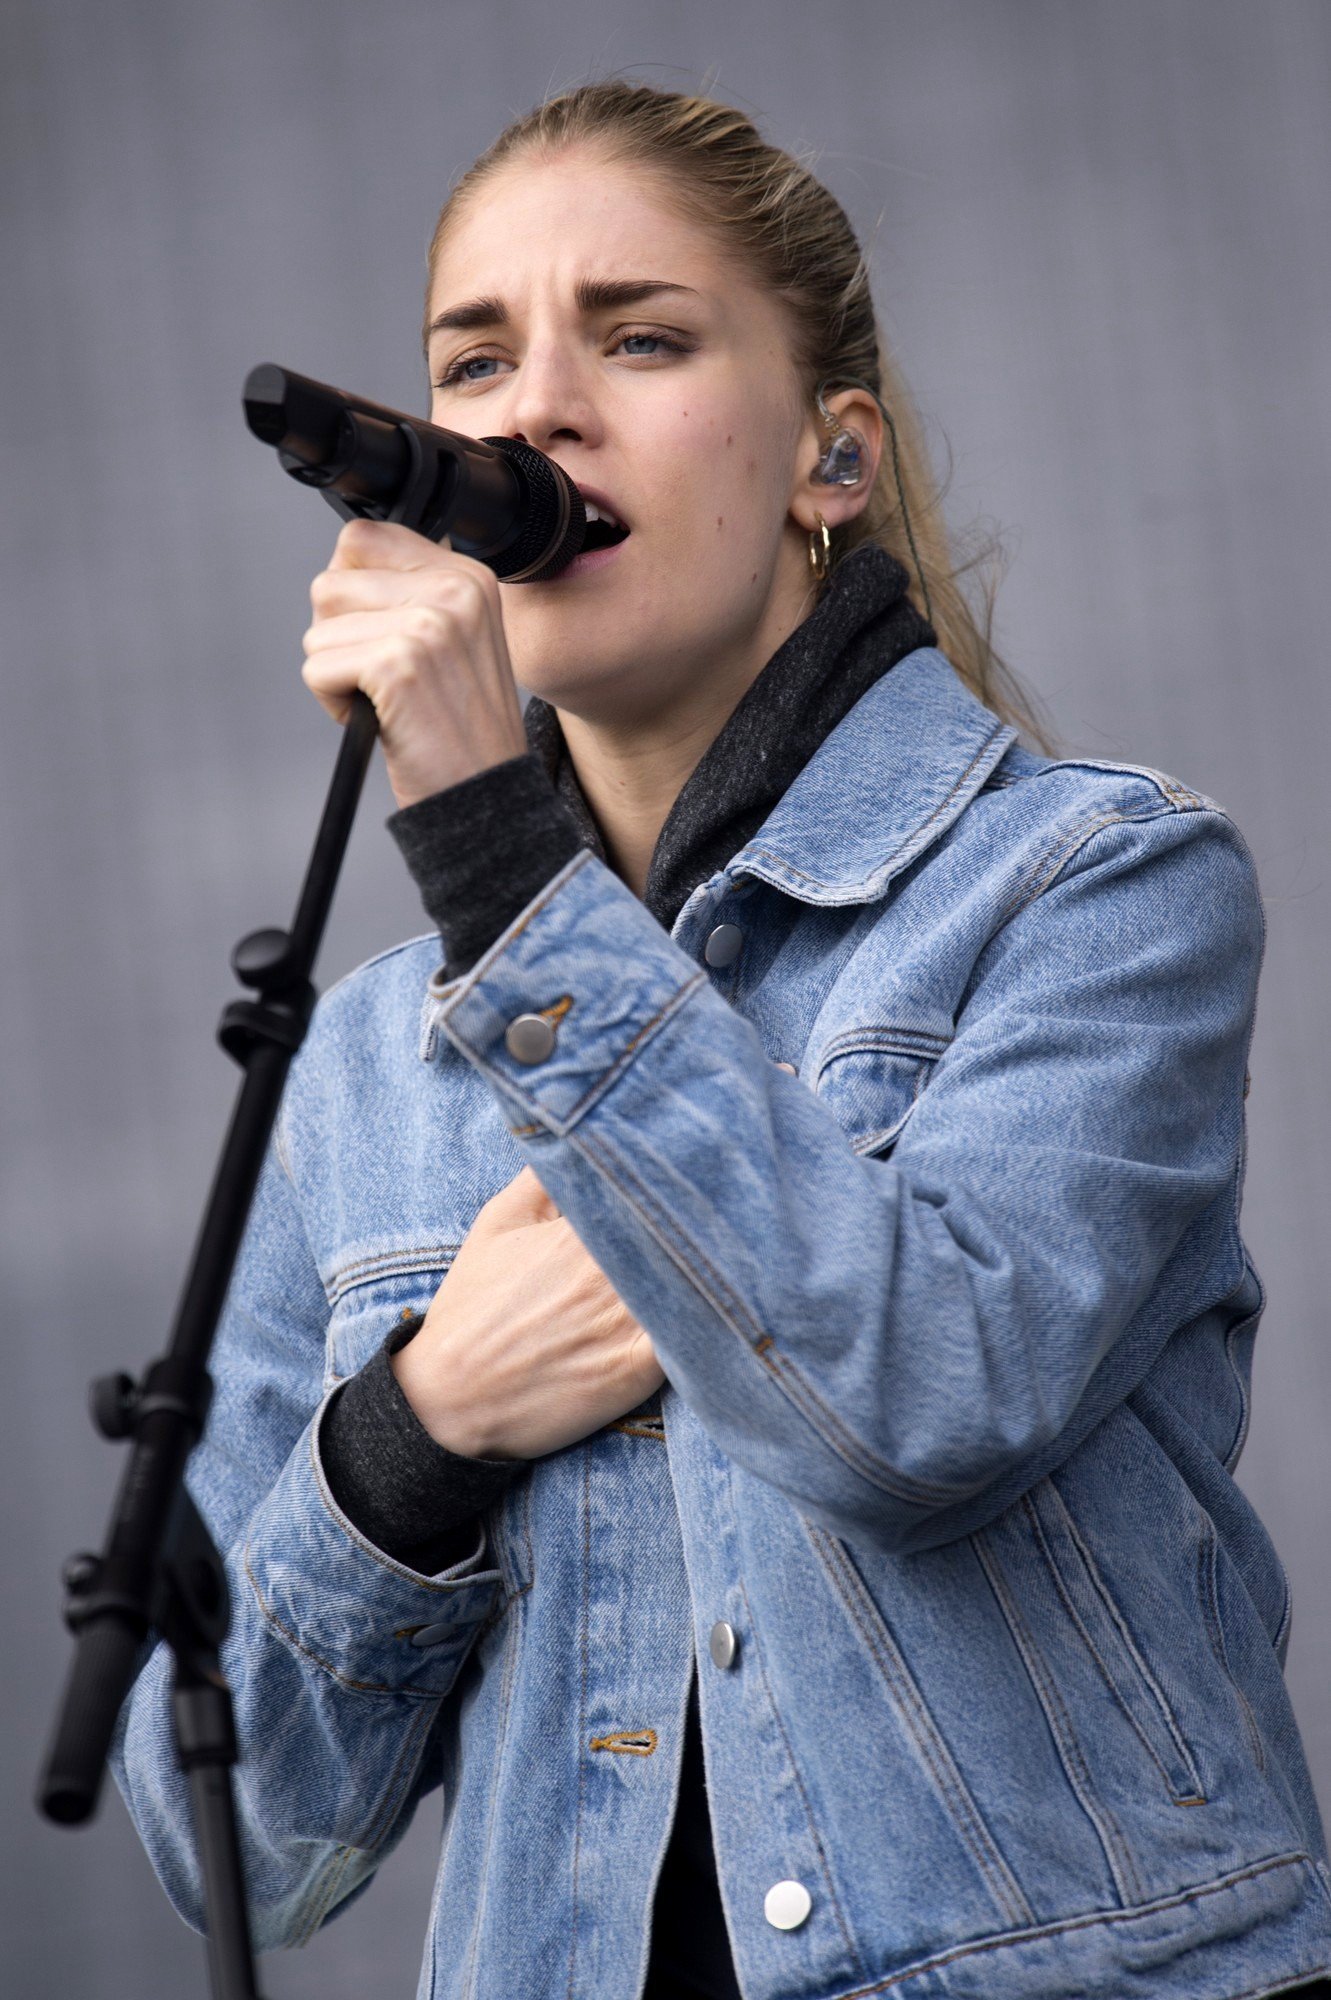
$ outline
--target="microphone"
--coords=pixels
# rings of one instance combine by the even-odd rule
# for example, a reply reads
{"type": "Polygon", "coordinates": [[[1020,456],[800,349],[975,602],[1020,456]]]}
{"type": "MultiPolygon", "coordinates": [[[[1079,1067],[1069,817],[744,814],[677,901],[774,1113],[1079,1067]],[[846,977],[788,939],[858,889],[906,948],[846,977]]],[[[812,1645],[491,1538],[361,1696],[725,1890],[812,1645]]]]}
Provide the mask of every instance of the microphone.
{"type": "Polygon", "coordinates": [[[243,393],[246,422],[258,439],[277,448],[280,465],[295,479],[318,489],[341,516],[398,522],[485,564],[506,582],[541,581],[560,573],[582,549],[586,527],[585,509],[577,486],[557,464],[531,446],[502,436],[480,440],[446,430],[272,364],[262,364],[249,371],[243,393]]]}

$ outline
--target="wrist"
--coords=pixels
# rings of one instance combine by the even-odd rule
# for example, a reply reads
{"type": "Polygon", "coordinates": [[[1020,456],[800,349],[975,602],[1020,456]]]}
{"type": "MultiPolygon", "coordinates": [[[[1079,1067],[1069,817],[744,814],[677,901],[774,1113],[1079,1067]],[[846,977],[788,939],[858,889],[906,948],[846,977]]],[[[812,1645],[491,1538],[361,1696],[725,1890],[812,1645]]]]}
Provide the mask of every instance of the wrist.
{"type": "Polygon", "coordinates": [[[425,1354],[413,1341],[389,1357],[389,1366],[403,1394],[420,1424],[437,1445],[457,1457],[494,1463],[502,1462],[512,1456],[496,1448],[494,1440],[476,1413],[469,1412],[454,1399],[442,1408],[431,1392],[429,1371],[421,1366],[425,1354]]]}
{"type": "Polygon", "coordinates": [[[428,799],[530,754],[524,736],[514,740],[510,731],[489,741],[457,746],[452,755],[442,758],[402,760],[390,758],[388,764],[389,782],[397,810],[403,811],[428,799]]]}

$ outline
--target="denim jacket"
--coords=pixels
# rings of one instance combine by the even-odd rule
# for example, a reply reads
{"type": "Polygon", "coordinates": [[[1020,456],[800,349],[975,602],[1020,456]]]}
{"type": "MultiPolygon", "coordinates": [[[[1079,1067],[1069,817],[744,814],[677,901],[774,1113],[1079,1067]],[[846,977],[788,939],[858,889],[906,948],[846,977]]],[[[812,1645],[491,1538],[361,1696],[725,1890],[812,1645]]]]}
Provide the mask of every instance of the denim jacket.
{"type": "MultiPolygon", "coordinates": [[[[432,937],[386,952],[328,992],[292,1074],[214,1356],[217,1398],[188,1483],[229,1563],[234,1619],[225,1652],[243,1755],[236,1786],[257,1945],[298,1944],[366,1884],[425,1796],[442,1789],[443,1837],[419,2000],[633,2000],[640,1990],[695,1658],[719,1880],[745,2000],[1136,2000],[1240,2000],[1331,1967],[1331,1872],[1282,1669],[1290,1615],[1285,1573],[1232,1472],[1244,1440],[1261,1287],[1239,1236],[1246,1068],[1263,929],[1251,858],[1220,808],[1156,771],[1029,754],[929,647],[878,680],[823,743],[753,839],[689,896],[669,935],[597,856],[577,854],[464,977],[441,982],[432,937]],[[528,1162],[655,1343],[669,1380],[657,1404],[533,1465],[489,1514],[467,1559],[430,1577],[388,1559],[339,1512],[319,1460],[326,1397],[438,1289],[479,1208],[528,1162]]],[[[188,1922],[203,1923],[187,1791],[172,1761],[168,1657],[153,1652],[122,1715],[114,1769],[164,1886],[188,1922]]]]}

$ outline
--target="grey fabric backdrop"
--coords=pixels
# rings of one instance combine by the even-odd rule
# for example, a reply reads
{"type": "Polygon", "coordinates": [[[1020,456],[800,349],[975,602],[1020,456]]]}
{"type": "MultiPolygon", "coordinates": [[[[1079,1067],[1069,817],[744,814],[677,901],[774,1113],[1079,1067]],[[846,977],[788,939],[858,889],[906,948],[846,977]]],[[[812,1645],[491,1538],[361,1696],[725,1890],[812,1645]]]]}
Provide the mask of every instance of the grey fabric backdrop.
{"type": "MultiPolygon", "coordinates": [[[[1314,0],[833,0],[817,7],[703,0],[550,8],[532,0],[231,0],[224,6],[7,0],[0,19],[4,505],[0,1028],[3,1032],[4,1566],[3,1884],[6,1991],[94,2000],[205,1993],[203,1950],[163,1901],[116,1797],[82,1834],[49,1829],[27,1803],[69,1645],[58,1622],[58,1561],[99,1533],[119,1459],[85,1424],[86,1378],[158,1352],[234,1082],[211,1038],[236,934],[286,917],[336,739],[298,681],[308,579],[325,561],[336,525],[243,431],[237,397],[247,366],[266,358],[422,408],[416,341],[424,245],[446,183],[512,112],[592,69],[631,68],[666,87],[692,87],[708,69],[787,146],[819,148],[822,170],[874,246],[878,294],[940,459],[954,451],[953,521],[986,515],[1008,530],[1015,561],[1000,600],[1000,639],[1073,748],[1171,769],[1229,806],[1254,847],[1269,908],[1270,940],[1254,1056],[1246,1230],[1272,1297],[1256,1356],[1257,1410],[1241,1473],[1292,1573],[1297,1597],[1289,1680],[1323,1798],[1331,1798],[1328,1555],[1328,1263],[1326,621],[1331,299],[1331,7],[1314,0]]],[[[413,1992],[438,1829],[432,1804],[366,1897],[305,1950],[264,1961],[269,1997],[413,1992]]],[[[321,978],[424,926],[382,822],[390,801],[377,776],[356,834],[321,978]]]]}

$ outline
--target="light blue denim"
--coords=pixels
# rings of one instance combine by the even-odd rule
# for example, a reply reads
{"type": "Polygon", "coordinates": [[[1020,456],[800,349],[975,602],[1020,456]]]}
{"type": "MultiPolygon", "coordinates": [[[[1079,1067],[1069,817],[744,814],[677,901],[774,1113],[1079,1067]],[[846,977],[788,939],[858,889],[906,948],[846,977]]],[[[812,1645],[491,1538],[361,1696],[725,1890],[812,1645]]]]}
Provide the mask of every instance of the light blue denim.
{"type": "MultiPolygon", "coordinates": [[[[745,2000],[1239,2000],[1331,1966],[1325,1839],[1281,1672],[1291,1615],[1281,1563],[1231,1474],[1244,1439],[1261,1287],[1239,1237],[1246,1067],[1264,928],[1251,858],[1221,809],[1158,772],[1029,754],[929,648],[884,675],[823,744],[753,841],[689,897],[670,935],[589,851],[573,858],[466,977],[439,986],[433,937],[380,956],[328,993],[294,1070],[215,1355],[218,1396],[189,1484],[229,1562],[235,1619],[226,1652],[244,1755],[237,1786],[259,1947],[299,1943],[366,1882],[427,1795],[442,1816],[442,1848],[419,1991],[438,2000],[631,2000],[640,1991],[695,1659],[721,1890],[745,2000]],[[339,1513],[318,1457],[322,1401],[439,1287],[479,1208],[528,1161],[653,1340],[669,1377],[658,1421],[629,1419],[535,1463],[487,1519],[472,1558],[429,1578],[387,1559],[339,1513]],[[558,1026],[549,1058],[523,1066],[504,1041],[516,1015],[546,1009],[558,1026]],[[804,1885],[808,1918],[774,1928],[764,1898],[779,1881],[804,1885]],[[714,971],[703,947],[722,922],[743,934],[737,959],[714,971]],[[738,1636],[733,1664],[714,1665],[707,1640],[717,1620],[738,1636]]],[[[174,1768],[162,1650],[141,1672],[117,1749],[117,1775],[165,1887],[188,1922],[202,1923],[187,1794],[174,1768]]]]}

